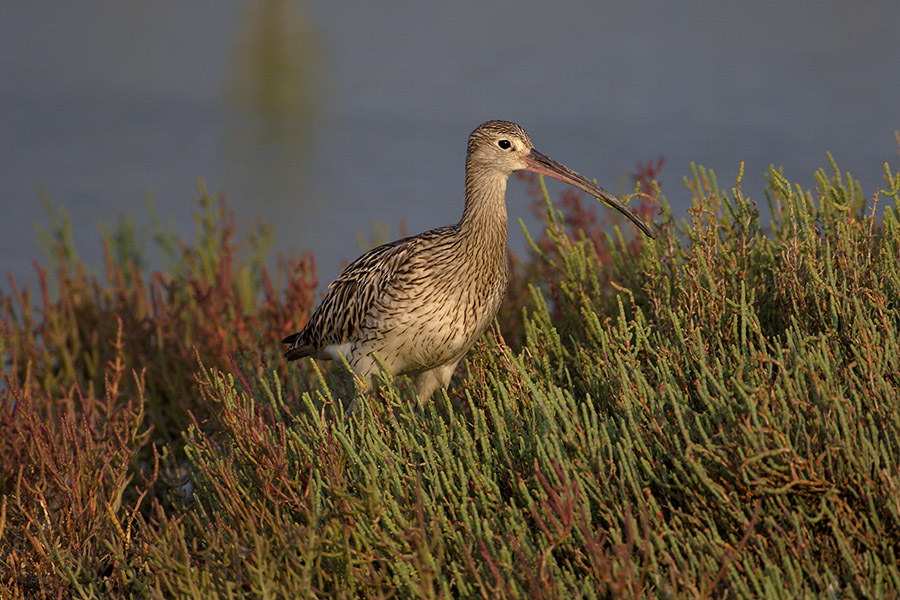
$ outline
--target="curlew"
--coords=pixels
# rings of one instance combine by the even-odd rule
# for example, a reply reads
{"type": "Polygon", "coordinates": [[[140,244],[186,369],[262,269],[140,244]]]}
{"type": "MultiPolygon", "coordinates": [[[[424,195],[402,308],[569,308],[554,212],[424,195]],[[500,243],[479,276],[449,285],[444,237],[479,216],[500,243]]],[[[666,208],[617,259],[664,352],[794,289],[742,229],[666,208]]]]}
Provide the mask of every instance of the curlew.
{"type": "Polygon", "coordinates": [[[321,359],[339,359],[345,357],[363,392],[370,390],[372,377],[382,366],[392,375],[406,374],[414,378],[420,404],[428,400],[438,388],[447,386],[460,360],[492,322],[504,297],[508,281],[506,188],[508,178],[514,171],[525,170],[554,178],[587,192],[623,214],[652,239],[654,233],[629,208],[606,190],[535,150],[527,133],[515,123],[489,120],[474,130],[468,139],[465,171],[465,203],[462,217],[457,224],[441,227],[374,248],[353,262],[329,286],[325,297],[302,330],[283,339],[287,361],[309,356],[321,359]]]}

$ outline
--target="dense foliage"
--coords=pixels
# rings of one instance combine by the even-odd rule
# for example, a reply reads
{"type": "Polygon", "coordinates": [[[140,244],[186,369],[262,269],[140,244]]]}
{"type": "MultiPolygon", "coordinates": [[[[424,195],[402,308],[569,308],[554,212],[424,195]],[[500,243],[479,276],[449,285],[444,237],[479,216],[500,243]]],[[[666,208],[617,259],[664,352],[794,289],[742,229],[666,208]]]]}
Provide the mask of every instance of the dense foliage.
{"type": "Polygon", "coordinates": [[[644,211],[658,205],[659,238],[652,242],[611,233],[585,198],[567,197],[545,211],[547,228],[524,261],[516,260],[509,300],[496,327],[477,344],[446,395],[417,410],[407,380],[388,381],[351,416],[343,412],[353,383],[337,365],[286,367],[277,340],[303,323],[316,301],[314,264],[310,256],[279,261],[272,276],[266,268],[264,231],[239,236],[228,209],[202,193],[192,243],[159,231],[154,239],[168,267],[148,275],[144,248],[127,222],[105,236],[107,260],[102,278],[77,261],[63,218],[54,232],[54,267],[39,270],[39,298],[12,285],[0,299],[5,384],[0,393],[0,597],[297,598],[315,596],[354,597],[714,598],[899,597],[900,589],[900,230],[896,212],[900,179],[885,167],[885,188],[866,197],[856,182],[832,163],[832,174],[817,172],[815,189],[806,192],[772,169],[766,189],[772,222],[766,227],[738,184],[727,194],[702,167],[684,181],[695,198],[686,220],[676,220],[655,184],[641,182],[644,211]]]}

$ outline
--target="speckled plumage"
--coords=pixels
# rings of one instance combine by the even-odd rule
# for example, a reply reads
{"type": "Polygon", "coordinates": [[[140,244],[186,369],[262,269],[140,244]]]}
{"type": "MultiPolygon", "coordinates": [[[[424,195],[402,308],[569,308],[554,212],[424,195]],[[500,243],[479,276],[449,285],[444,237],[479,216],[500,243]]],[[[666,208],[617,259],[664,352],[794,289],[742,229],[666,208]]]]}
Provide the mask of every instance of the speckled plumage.
{"type": "MultiPolygon", "coordinates": [[[[460,222],[380,246],[353,261],[328,288],[325,298],[301,331],[284,339],[288,361],[310,356],[322,359],[336,359],[343,355],[366,389],[378,367],[376,354],[390,373],[414,376],[420,402],[427,401],[438,387],[447,385],[459,361],[493,320],[504,297],[508,278],[505,192],[508,176],[516,170],[526,169],[560,178],[596,195],[602,192],[619,211],[625,207],[602,189],[536,152],[526,132],[518,125],[503,121],[488,121],[477,128],[469,137],[466,165],[465,208],[460,222]]],[[[649,229],[625,208],[624,213],[649,234],[649,229]]]]}

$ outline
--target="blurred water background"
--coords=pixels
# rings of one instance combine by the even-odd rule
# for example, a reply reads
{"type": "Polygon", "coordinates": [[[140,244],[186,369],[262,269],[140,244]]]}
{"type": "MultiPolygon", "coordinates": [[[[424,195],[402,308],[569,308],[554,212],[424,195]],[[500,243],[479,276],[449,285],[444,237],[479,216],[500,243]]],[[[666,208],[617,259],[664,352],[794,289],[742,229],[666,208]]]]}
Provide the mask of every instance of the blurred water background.
{"type": "MultiPolygon", "coordinates": [[[[97,226],[131,214],[141,227],[151,223],[145,201],[186,236],[191,232],[190,211],[198,176],[214,191],[223,192],[242,222],[256,217],[273,225],[279,251],[313,249],[323,285],[359,253],[358,233],[371,234],[374,223],[388,224],[396,236],[402,222],[410,234],[458,220],[462,207],[464,153],[467,134],[483,120],[499,118],[517,121],[528,130],[538,149],[613,190],[624,191],[637,161],[664,156],[663,189],[678,215],[686,215],[690,195],[680,183],[692,160],[715,169],[722,185],[734,181],[741,160],[746,165],[743,189],[764,206],[764,174],[771,162],[783,167],[786,175],[810,188],[814,170],[827,165],[826,150],[870,192],[882,182],[882,161],[898,166],[895,130],[900,128],[899,3],[895,0],[722,2],[709,0],[620,2],[570,1],[357,3],[346,0],[199,0],[195,2],[3,2],[0,9],[0,269],[21,282],[34,282],[32,260],[41,257],[34,225],[47,223],[41,193],[70,211],[78,253],[92,265],[102,265],[97,226]]],[[[513,249],[525,249],[517,217],[536,229],[523,182],[512,180],[508,197],[513,249]]]]}

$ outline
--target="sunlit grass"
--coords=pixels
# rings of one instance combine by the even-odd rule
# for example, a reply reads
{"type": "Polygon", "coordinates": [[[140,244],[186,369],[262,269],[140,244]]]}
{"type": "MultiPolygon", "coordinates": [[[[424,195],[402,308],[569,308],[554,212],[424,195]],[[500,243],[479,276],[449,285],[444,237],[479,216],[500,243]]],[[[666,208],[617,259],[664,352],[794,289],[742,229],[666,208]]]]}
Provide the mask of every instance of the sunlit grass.
{"type": "Polygon", "coordinates": [[[274,275],[265,270],[266,232],[239,233],[229,210],[201,189],[194,240],[168,235],[149,240],[170,257],[166,272],[146,273],[143,243],[125,225],[107,230],[104,276],[95,276],[78,261],[65,230],[49,233],[56,261],[39,275],[38,298],[16,288],[0,299],[7,385],[0,394],[0,595],[9,597],[446,597],[624,598],[895,597],[900,593],[900,235],[896,213],[900,176],[885,168],[885,188],[867,195],[832,163],[806,192],[771,170],[767,195],[774,221],[761,224],[755,204],[735,187],[722,191],[712,173],[697,166],[684,183],[695,198],[686,218],[676,220],[656,185],[642,178],[638,210],[658,209],[659,237],[653,243],[609,228],[590,199],[570,195],[554,203],[536,194],[546,224],[528,257],[516,258],[509,299],[495,327],[472,351],[445,396],[417,411],[407,380],[387,381],[348,418],[343,407],[353,385],[338,366],[287,368],[277,340],[302,325],[316,301],[312,257],[280,261],[274,275]]]}

